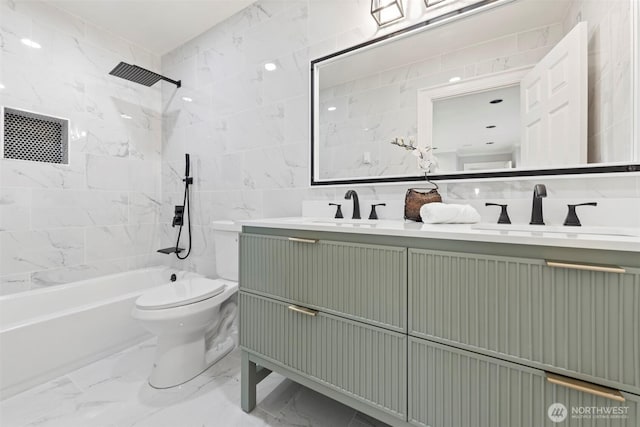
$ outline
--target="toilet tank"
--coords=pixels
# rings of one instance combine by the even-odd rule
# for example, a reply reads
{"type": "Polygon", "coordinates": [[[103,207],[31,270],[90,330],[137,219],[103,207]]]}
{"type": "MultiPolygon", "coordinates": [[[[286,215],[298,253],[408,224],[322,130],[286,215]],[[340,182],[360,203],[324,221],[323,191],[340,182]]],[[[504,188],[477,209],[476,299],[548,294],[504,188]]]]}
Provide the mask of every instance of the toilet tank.
{"type": "Polygon", "coordinates": [[[239,249],[238,242],[241,229],[240,225],[229,220],[222,221],[213,221],[212,223],[216,265],[216,269],[217,273],[221,278],[238,282],[239,254],[239,249]]]}

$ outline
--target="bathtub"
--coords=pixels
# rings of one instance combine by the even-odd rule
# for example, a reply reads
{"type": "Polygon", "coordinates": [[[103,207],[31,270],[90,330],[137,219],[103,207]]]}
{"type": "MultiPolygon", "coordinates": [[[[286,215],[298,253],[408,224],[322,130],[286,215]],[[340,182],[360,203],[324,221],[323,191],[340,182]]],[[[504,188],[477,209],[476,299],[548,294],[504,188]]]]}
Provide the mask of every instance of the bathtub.
{"type": "Polygon", "coordinates": [[[170,281],[171,274],[176,274],[178,279],[199,275],[180,271],[165,267],[154,267],[121,273],[35,290],[0,297],[0,399],[6,398],[36,385],[42,383],[132,345],[151,336],[130,316],[135,299],[147,289],[170,281]]]}

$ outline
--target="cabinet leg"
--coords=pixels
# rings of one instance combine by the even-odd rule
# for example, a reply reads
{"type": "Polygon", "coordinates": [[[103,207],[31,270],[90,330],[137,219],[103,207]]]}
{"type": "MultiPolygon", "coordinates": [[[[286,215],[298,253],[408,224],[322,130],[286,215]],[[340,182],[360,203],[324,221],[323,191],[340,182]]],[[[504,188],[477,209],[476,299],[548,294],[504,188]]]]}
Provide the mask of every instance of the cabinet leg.
{"type": "Polygon", "coordinates": [[[241,353],[241,406],[242,410],[248,413],[254,409],[256,405],[256,389],[257,383],[256,364],[249,360],[249,354],[243,350],[241,353]]]}

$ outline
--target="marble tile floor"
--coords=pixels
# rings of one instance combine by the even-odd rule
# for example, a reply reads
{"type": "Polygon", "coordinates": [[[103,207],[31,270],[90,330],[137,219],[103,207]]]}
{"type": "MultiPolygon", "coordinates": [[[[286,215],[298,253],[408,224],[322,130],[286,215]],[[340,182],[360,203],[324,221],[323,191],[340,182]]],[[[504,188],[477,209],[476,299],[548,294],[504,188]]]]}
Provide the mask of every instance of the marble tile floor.
{"type": "Polygon", "coordinates": [[[152,339],[0,402],[0,427],[11,427],[237,427],[273,426],[382,427],[387,425],[274,373],[261,382],[258,387],[258,406],[250,415],[240,409],[240,354],[237,349],[195,379],[179,387],[165,390],[155,390],[146,383],[153,359],[155,340],[152,339]]]}

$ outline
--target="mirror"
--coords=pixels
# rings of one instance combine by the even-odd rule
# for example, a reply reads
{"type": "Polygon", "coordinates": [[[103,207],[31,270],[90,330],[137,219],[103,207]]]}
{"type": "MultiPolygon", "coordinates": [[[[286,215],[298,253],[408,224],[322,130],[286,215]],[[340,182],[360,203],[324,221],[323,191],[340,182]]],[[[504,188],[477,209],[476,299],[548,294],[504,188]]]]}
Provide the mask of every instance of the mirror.
{"type": "Polygon", "coordinates": [[[425,22],[380,40],[374,40],[312,62],[312,185],[344,184],[422,180],[427,172],[429,179],[453,179],[569,173],[620,172],[638,170],[640,147],[634,135],[633,57],[632,50],[637,18],[626,21],[634,7],[633,0],[610,2],[555,0],[500,0],[478,3],[478,7],[442,21],[425,22]],[[617,18],[620,31],[614,38],[606,28],[617,18]]]}

